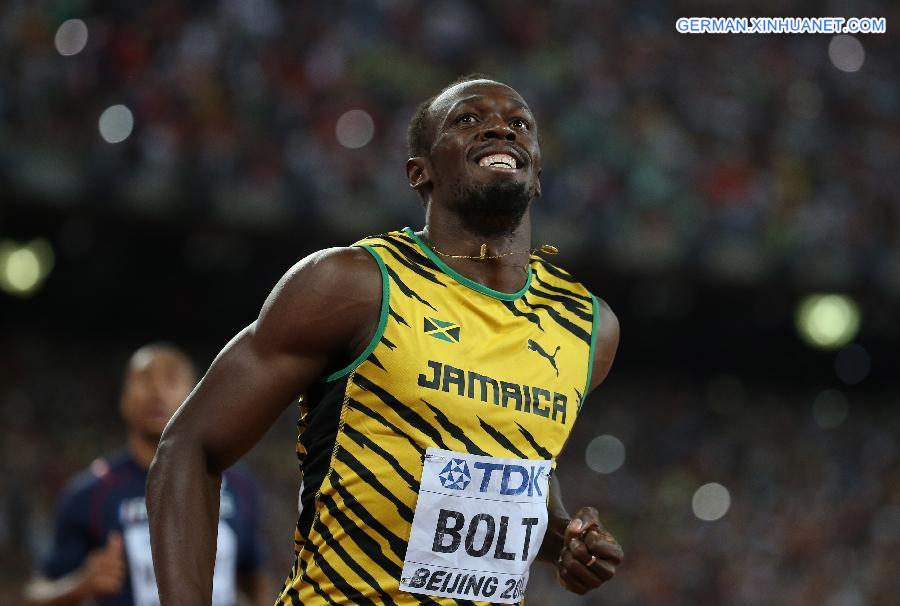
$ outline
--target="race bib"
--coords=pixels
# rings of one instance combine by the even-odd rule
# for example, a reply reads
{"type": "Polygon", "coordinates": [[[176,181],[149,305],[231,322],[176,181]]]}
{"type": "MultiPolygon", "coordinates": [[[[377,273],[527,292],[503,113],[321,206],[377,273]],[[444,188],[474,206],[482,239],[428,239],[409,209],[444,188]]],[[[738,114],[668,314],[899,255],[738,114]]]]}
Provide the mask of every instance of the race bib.
{"type": "Polygon", "coordinates": [[[399,589],[412,593],[471,600],[486,600],[496,603],[517,603],[523,598],[530,566],[543,540],[548,521],[547,502],[550,461],[490,457],[461,453],[429,447],[425,455],[420,488],[399,589]]]}

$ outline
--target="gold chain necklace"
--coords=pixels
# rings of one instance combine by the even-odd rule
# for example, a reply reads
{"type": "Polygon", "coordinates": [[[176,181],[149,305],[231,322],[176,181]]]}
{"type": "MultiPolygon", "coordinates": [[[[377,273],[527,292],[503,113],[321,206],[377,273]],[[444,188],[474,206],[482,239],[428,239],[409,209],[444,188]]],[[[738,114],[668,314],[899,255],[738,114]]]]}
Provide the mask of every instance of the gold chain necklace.
{"type": "Polygon", "coordinates": [[[437,254],[445,258],[460,259],[483,260],[497,259],[518,254],[532,254],[536,252],[541,252],[551,255],[556,255],[559,251],[557,247],[547,244],[543,244],[534,249],[528,250],[512,251],[496,255],[487,255],[487,244],[482,242],[479,255],[454,255],[442,252],[432,245],[431,246],[432,250],[437,254]]]}

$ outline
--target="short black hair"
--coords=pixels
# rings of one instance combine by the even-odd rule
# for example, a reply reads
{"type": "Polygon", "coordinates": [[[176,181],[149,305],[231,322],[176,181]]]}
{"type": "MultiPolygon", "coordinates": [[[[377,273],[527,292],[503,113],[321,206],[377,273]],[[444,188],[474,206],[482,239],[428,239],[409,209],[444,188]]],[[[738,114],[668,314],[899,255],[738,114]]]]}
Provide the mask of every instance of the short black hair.
{"type": "Polygon", "coordinates": [[[422,102],[418,105],[410,121],[408,129],[408,151],[409,157],[426,156],[429,152],[431,143],[428,131],[428,112],[434,100],[450,88],[462,83],[479,80],[494,80],[489,76],[482,73],[470,73],[456,79],[445,86],[436,94],[422,102]]]}

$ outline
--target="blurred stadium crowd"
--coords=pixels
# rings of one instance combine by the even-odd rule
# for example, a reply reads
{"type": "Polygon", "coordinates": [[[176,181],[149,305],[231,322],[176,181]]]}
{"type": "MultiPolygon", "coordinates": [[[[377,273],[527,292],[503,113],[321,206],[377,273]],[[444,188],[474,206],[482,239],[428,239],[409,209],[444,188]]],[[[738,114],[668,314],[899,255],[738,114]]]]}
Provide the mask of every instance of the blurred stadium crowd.
{"type": "MultiPolygon", "coordinates": [[[[529,604],[563,606],[592,605],[667,606],[702,604],[861,606],[892,606],[900,592],[900,461],[900,408],[865,396],[806,393],[785,395],[731,376],[717,377],[705,385],[663,375],[652,378],[619,375],[590,398],[560,463],[563,488],[568,504],[597,503],[607,524],[626,547],[627,561],[613,582],[586,599],[561,592],[548,565],[536,565],[530,585],[529,604]],[[708,496],[705,504],[697,488],[711,481],[725,487],[727,494],[708,496]]],[[[0,367],[0,420],[5,431],[0,471],[0,604],[14,604],[31,561],[48,547],[54,503],[65,480],[105,450],[120,446],[122,432],[117,413],[118,372],[131,351],[108,344],[85,357],[82,348],[59,340],[31,339],[24,343],[5,341],[2,347],[22,352],[14,365],[0,367]]],[[[296,410],[291,407],[265,441],[250,454],[249,465],[258,471],[265,494],[270,568],[279,580],[290,565],[297,484],[296,464],[291,454],[291,436],[296,410]]]]}
{"type": "MultiPolygon", "coordinates": [[[[0,6],[0,178],[24,195],[58,205],[116,206],[146,214],[201,217],[261,230],[324,226],[352,235],[420,220],[404,181],[405,129],[415,104],[464,71],[476,69],[511,82],[530,101],[541,123],[545,154],[544,197],[539,206],[540,231],[568,249],[640,270],[690,266],[718,278],[752,282],[775,274],[812,287],[849,287],[865,284],[900,294],[900,131],[896,36],[870,36],[829,46],[829,36],[674,36],[674,17],[697,12],[692,2],[498,2],[494,3],[397,1],[328,3],[227,0],[120,2],[9,0],[0,6]],[[98,119],[105,109],[121,104],[126,114],[110,114],[105,136],[124,141],[112,146],[97,135],[98,119]],[[69,17],[83,19],[85,27],[56,28],[69,17]]],[[[896,5],[857,2],[854,13],[900,18],[896,5]]],[[[820,3],[778,3],[783,14],[820,14],[820,3]]]]}
{"type": "MultiPolygon", "coordinates": [[[[858,37],[862,45],[834,44],[830,36],[679,36],[673,18],[700,12],[694,2],[421,2],[394,0],[306,3],[269,0],[94,0],[5,0],[0,5],[0,223],[42,207],[57,225],[73,217],[104,217],[108,227],[95,229],[95,248],[54,275],[43,298],[3,305],[0,344],[0,604],[17,604],[22,583],[49,542],[54,502],[67,477],[122,440],[116,405],[121,371],[138,338],[170,338],[194,350],[201,366],[252,314],[279,273],[319,234],[343,243],[386,228],[421,224],[421,209],[405,184],[406,126],[416,104],[463,72],[483,71],[513,84],[533,106],[541,125],[544,152],[543,197],[536,207],[537,240],[556,243],[623,318],[623,350],[607,384],[592,397],[560,463],[569,505],[601,501],[602,515],[624,546],[627,560],[616,579],[594,597],[563,596],[547,567],[535,567],[528,604],[642,606],[692,604],[891,606],[900,594],[900,412],[890,352],[897,352],[897,316],[886,302],[900,298],[900,49],[895,35],[858,37]],[[844,380],[843,393],[817,391],[836,384],[830,370],[818,377],[800,357],[784,323],[792,290],[866,289],[868,308],[880,311],[862,332],[881,341],[872,365],[893,382],[880,392],[844,380]],[[702,344],[729,339],[746,366],[723,378],[713,363],[722,353],[702,344]],[[674,334],[653,310],[693,307],[675,320],[685,331],[674,334]],[[696,490],[712,481],[728,490],[706,505],[696,490]],[[145,219],[159,240],[137,239],[129,229],[145,219]],[[232,274],[203,273],[218,255],[234,266],[232,274]],[[726,283],[758,288],[755,292],[711,296],[726,283]],[[646,351],[677,352],[666,364],[647,364],[646,351]],[[710,290],[691,293],[685,274],[707,280],[710,290]],[[623,275],[639,275],[634,291],[612,286],[623,275]],[[169,223],[191,233],[183,243],[160,226],[169,223]],[[217,240],[204,231],[212,224],[235,230],[217,240]],[[779,366],[777,386],[764,379],[779,366]]],[[[249,458],[266,492],[271,572],[280,580],[289,566],[297,486],[292,408],[249,458]]],[[[791,15],[843,14],[844,6],[785,1],[778,10],[791,15]]],[[[886,16],[890,32],[900,20],[897,4],[863,2],[850,16],[886,16]]],[[[65,236],[53,244],[67,255],[65,236]]]]}

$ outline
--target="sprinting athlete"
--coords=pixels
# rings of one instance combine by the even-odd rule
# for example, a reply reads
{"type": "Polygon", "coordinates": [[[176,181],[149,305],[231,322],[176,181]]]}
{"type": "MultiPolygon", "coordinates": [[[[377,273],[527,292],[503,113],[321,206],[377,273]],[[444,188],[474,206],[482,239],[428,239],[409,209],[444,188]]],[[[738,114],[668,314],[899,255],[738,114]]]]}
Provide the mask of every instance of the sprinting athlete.
{"type": "MultiPolygon", "coordinates": [[[[153,572],[145,495],[147,471],[163,429],[174,412],[196,383],[196,371],[191,360],[181,351],[168,343],[144,346],[132,355],[126,371],[121,399],[121,412],[127,427],[127,447],[121,452],[97,460],[68,485],[59,507],[53,545],[39,572],[25,589],[25,602],[31,606],[94,604],[98,606],[158,606],[159,600],[153,572]]],[[[219,502],[218,544],[212,603],[218,606],[236,606],[239,591],[250,597],[254,605],[271,604],[270,586],[260,565],[261,550],[257,536],[258,498],[255,482],[244,471],[228,470],[224,474],[219,502]]]]}
{"type": "Polygon", "coordinates": [[[163,606],[209,605],[220,474],[260,438],[287,404],[302,392],[297,450],[303,469],[302,507],[295,533],[296,559],[276,604],[430,605],[522,602],[531,562],[538,556],[555,562],[562,586],[581,595],[613,577],[623,550],[599,522],[597,509],[585,506],[572,518],[562,504],[554,466],[588,393],[607,376],[618,344],[618,322],[608,307],[563,270],[532,253],[530,205],[540,194],[541,155],[536,120],[520,95],[509,86],[478,76],[455,82],[420,106],[410,122],[407,180],[425,203],[426,225],[420,232],[407,228],[314,254],[295,265],[276,286],[256,319],[225,347],[166,430],[149,476],[148,501],[155,564],[163,606]]]}

